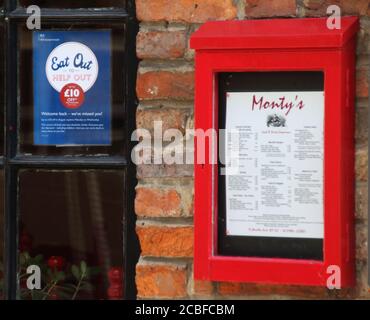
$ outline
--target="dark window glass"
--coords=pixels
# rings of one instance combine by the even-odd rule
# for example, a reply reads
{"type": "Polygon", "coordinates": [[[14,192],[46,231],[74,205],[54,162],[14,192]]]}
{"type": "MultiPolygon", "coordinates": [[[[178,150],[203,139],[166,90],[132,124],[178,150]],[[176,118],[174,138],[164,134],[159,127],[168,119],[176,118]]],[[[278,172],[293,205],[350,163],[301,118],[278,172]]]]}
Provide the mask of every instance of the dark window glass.
{"type": "MultiPolygon", "coordinates": [[[[4,112],[5,106],[4,93],[5,89],[4,84],[5,83],[4,78],[5,77],[4,72],[4,29],[3,22],[4,21],[0,20],[0,45],[1,43],[0,52],[0,156],[4,155],[3,154],[4,146],[4,112]]],[[[5,239],[4,235],[5,227],[4,204],[4,178],[3,169],[0,172],[0,242],[1,240],[0,249],[0,300],[4,299],[4,263],[4,255],[5,245],[4,247],[5,239]]],[[[0,1],[0,6],[4,5],[2,1],[0,1]]]]}
{"type": "Polygon", "coordinates": [[[125,0],[19,0],[19,4],[22,6],[39,5],[37,6],[48,8],[99,8],[120,7],[124,7],[125,3],[125,0]]]}
{"type": "Polygon", "coordinates": [[[91,170],[58,171],[36,170],[21,170],[19,174],[19,203],[20,225],[19,229],[20,297],[24,299],[94,299],[123,298],[123,292],[124,256],[123,247],[123,219],[125,212],[124,194],[125,174],[121,171],[91,170]],[[40,266],[42,271],[42,290],[27,290],[26,285],[25,270],[29,264],[35,264],[40,266]],[[91,274],[89,278],[85,276],[85,267],[91,274]]]}
{"type": "Polygon", "coordinates": [[[5,104],[4,95],[5,87],[4,82],[5,84],[4,78],[5,80],[4,67],[4,27],[1,20],[0,21],[0,45],[1,43],[0,52],[0,156],[2,156],[4,151],[4,114],[5,104]]]}
{"type": "Polygon", "coordinates": [[[0,300],[4,299],[4,261],[4,249],[5,251],[4,242],[5,238],[4,237],[5,226],[4,207],[4,174],[2,169],[0,172],[0,239],[1,243],[0,248],[0,300]]]}
{"type": "Polygon", "coordinates": [[[110,94],[111,114],[111,145],[95,146],[56,146],[34,145],[34,85],[38,80],[33,78],[32,68],[33,60],[33,46],[32,41],[33,33],[24,26],[19,26],[19,92],[19,131],[18,152],[22,154],[50,156],[75,155],[126,155],[125,148],[127,136],[125,138],[125,118],[126,102],[124,98],[125,90],[125,81],[124,76],[126,63],[125,62],[125,52],[124,25],[104,25],[90,24],[88,29],[86,25],[78,25],[78,24],[58,26],[59,25],[49,25],[45,23],[42,30],[71,31],[86,31],[111,30],[111,46],[110,59],[111,71],[110,84],[111,90],[110,94]]]}

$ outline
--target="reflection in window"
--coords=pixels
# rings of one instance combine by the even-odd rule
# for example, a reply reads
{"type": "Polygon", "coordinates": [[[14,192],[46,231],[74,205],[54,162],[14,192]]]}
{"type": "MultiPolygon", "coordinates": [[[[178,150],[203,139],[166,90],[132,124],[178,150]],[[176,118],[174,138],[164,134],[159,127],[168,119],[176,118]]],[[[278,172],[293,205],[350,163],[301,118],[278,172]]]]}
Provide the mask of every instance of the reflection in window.
{"type": "Polygon", "coordinates": [[[90,170],[68,171],[22,170],[19,175],[19,196],[20,228],[19,233],[20,295],[21,299],[43,299],[48,300],[59,299],[123,299],[123,241],[122,237],[124,208],[124,173],[116,171],[98,171],[90,170]],[[42,273],[42,290],[27,290],[26,285],[26,267],[31,264],[36,264],[40,266],[42,273]]]}
{"type": "Polygon", "coordinates": [[[37,5],[41,7],[50,8],[99,8],[120,7],[124,7],[125,0],[87,0],[89,1],[83,0],[20,0],[19,2],[21,6],[37,5]]]}

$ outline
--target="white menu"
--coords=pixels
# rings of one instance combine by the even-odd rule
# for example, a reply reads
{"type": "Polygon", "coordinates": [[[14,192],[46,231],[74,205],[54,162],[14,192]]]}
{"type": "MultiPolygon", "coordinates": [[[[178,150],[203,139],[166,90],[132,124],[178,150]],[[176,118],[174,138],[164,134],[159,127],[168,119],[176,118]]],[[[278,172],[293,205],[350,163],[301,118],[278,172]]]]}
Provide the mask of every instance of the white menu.
{"type": "Polygon", "coordinates": [[[323,149],[324,133],[324,92],[227,92],[225,144],[226,231],[228,235],[243,236],[323,239],[323,165],[324,153],[323,149]],[[235,169],[235,157],[238,163],[235,169]]]}

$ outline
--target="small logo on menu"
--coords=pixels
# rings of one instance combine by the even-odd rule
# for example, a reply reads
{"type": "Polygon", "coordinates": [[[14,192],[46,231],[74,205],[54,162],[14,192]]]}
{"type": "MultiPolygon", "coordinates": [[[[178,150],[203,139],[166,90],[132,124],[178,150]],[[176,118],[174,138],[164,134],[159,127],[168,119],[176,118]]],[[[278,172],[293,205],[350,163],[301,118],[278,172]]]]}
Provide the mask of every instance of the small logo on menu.
{"type": "Polygon", "coordinates": [[[97,79],[99,71],[99,67],[97,59],[92,50],[84,44],[77,42],[65,42],[54,49],[48,57],[45,68],[48,81],[55,90],[60,93],[60,101],[66,108],[75,109],[83,105],[85,98],[85,93],[93,87],[97,79]]]}

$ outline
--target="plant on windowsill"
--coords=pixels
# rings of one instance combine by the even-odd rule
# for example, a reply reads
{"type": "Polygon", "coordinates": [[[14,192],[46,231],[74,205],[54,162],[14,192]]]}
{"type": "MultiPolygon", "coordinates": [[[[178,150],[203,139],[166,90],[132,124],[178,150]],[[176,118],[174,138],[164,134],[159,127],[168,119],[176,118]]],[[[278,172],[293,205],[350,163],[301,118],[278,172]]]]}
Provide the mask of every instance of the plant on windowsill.
{"type": "Polygon", "coordinates": [[[96,267],[88,267],[85,261],[81,261],[79,265],[66,266],[64,258],[56,256],[50,257],[46,263],[41,255],[32,258],[27,252],[22,252],[20,255],[20,273],[19,278],[20,284],[20,298],[27,300],[57,300],[61,299],[68,300],[75,300],[82,294],[87,294],[92,292],[94,288],[90,281],[90,278],[100,273],[99,269],[96,267]],[[28,266],[35,265],[40,266],[42,277],[42,288],[39,290],[29,290],[26,285],[27,279],[29,276],[26,271],[28,266]]]}

